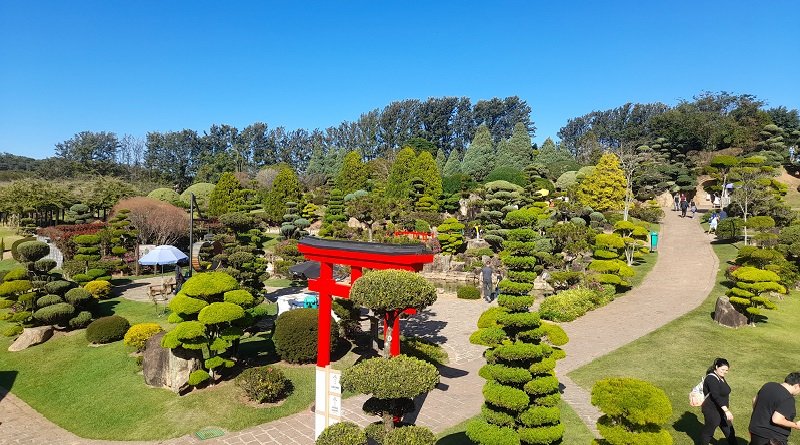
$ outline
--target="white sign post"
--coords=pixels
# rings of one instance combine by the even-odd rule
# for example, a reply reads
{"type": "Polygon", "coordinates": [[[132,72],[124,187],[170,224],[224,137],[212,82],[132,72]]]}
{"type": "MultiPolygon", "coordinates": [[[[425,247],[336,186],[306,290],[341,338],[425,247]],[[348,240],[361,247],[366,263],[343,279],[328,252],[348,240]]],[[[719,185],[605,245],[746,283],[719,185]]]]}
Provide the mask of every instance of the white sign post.
{"type": "Polygon", "coordinates": [[[331,369],[329,365],[325,367],[316,366],[316,384],[315,413],[315,437],[316,439],[327,426],[340,422],[342,414],[341,403],[341,371],[331,369]]]}

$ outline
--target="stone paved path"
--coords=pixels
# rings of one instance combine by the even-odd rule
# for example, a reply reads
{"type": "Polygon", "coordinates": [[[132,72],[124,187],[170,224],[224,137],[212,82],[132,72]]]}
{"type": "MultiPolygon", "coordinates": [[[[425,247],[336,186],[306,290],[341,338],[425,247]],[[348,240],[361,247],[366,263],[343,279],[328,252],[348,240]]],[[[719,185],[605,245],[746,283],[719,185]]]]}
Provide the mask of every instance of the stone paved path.
{"type": "MultiPolygon", "coordinates": [[[[414,335],[442,342],[450,357],[450,363],[441,369],[442,378],[439,387],[416,402],[422,408],[416,413],[412,413],[404,419],[430,428],[438,433],[477,414],[483,402],[481,390],[484,380],[477,376],[477,370],[485,363],[482,357],[483,348],[470,344],[468,340],[470,334],[474,331],[477,318],[489,305],[481,300],[460,300],[451,294],[440,294],[438,302],[420,314],[402,322],[402,332],[406,335],[414,335]]],[[[0,445],[43,445],[48,444],[71,445],[151,445],[155,444],[176,445],[202,444],[215,445],[313,445],[313,413],[309,409],[270,423],[255,426],[239,432],[229,432],[220,438],[201,441],[189,435],[163,441],[141,442],[119,442],[82,439],[55,425],[14,395],[2,391],[0,395],[0,445]]],[[[344,418],[364,426],[379,418],[364,415],[360,408],[367,396],[355,396],[343,401],[344,418]]]]}
{"type": "Polygon", "coordinates": [[[564,399],[569,403],[591,430],[596,432],[595,424],[600,414],[591,404],[589,391],[576,385],[567,377],[568,373],[650,332],[699,306],[714,286],[718,267],[718,260],[710,245],[711,238],[703,232],[696,220],[679,218],[679,213],[667,210],[661,229],[657,262],[642,284],[604,307],[591,312],[573,322],[561,324],[571,339],[565,348],[568,357],[558,362],[557,372],[560,382],[565,386],[564,399]]]}

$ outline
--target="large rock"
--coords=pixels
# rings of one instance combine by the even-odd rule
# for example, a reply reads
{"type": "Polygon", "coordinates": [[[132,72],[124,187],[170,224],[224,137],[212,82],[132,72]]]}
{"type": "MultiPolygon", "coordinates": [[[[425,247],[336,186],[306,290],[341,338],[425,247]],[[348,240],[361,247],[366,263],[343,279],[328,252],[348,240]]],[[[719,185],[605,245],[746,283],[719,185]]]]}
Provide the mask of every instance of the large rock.
{"type": "Polygon", "coordinates": [[[9,346],[8,351],[15,352],[23,350],[35,345],[43,343],[52,337],[53,333],[53,326],[39,326],[41,327],[25,328],[20,336],[9,346]]]}
{"type": "Polygon", "coordinates": [[[490,246],[488,242],[482,239],[468,239],[467,242],[467,249],[472,249],[489,248],[490,246]]]}
{"type": "Polygon", "coordinates": [[[177,393],[187,385],[190,374],[201,367],[200,356],[197,352],[179,348],[173,350],[161,347],[161,340],[164,335],[163,332],[152,337],[147,341],[143,357],[143,372],[146,384],[151,386],[168,388],[177,393]]]}
{"type": "Polygon", "coordinates": [[[748,325],[747,317],[736,310],[732,305],[728,297],[726,296],[722,296],[717,299],[714,314],[714,320],[722,325],[736,328],[748,325]]]}
{"type": "Polygon", "coordinates": [[[434,272],[438,273],[445,272],[449,271],[452,258],[452,255],[446,254],[438,254],[434,256],[433,262],[423,265],[423,271],[428,272],[434,272]]]}
{"type": "Polygon", "coordinates": [[[671,208],[674,204],[674,196],[668,192],[665,192],[655,198],[656,202],[658,203],[661,208],[671,208]]]}

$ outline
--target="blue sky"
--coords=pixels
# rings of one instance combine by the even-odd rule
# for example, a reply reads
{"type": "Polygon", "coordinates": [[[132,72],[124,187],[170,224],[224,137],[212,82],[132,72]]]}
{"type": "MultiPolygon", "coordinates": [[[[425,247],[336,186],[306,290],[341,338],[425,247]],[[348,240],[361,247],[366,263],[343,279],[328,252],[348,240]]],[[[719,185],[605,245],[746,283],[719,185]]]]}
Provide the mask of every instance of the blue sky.
{"type": "Polygon", "coordinates": [[[1,0],[0,5],[0,151],[40,158],[54,155],[54,145],[83,130],[110,131],[142,137],[148,132],[191,128],[201,132],[215,122],[243,127],[256,121],[289,128],[325,128],[396,100],[437,96],[468,96],[474,100],[518,95],[532,107],[538,143],[555,134],[568,118],[630,102],[664,102],[671,105],[705,90],[754,94],[772,106],[800,107],[800,4],[792,1],[697,1],[643,2],[435,1],[241,2],[179,1],[43,1],[1,0]]]}

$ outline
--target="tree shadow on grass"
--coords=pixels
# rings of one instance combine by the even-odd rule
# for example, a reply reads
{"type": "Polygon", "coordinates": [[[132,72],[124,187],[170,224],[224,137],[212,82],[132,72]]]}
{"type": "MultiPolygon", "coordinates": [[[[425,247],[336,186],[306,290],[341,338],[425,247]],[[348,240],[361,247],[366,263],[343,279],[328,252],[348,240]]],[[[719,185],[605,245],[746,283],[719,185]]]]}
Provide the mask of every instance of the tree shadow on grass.
{"type": "Polygon", "coordinates": [[[115,313],[114,308],[119,304],[119,300],[105,300],[101,301],[96,302],[92,311],[96,318],[114,315],[115,313]]]}
{"type": "Polygon", "coordinates": [[[474,443],[467,437],[465,432],[458,432],[450,434],[439,439],[436,443],[436,445],[469,445],[474,443]]]}
{"type": "Polygon", "coordinates": [[[17,376],[18,372],[16,371],[0,371],[0,400],[2,400],[12,388],[17,376]]]}
{"type": "Polygon", "coordinates": [[[697,414],[693,412],[685,411],[677,421],[672,424],[675,431],[684,433],[694,441],[695,439],[700,437],[700,432],[703,425],[701,421],[698,418],[697,414]]]}

